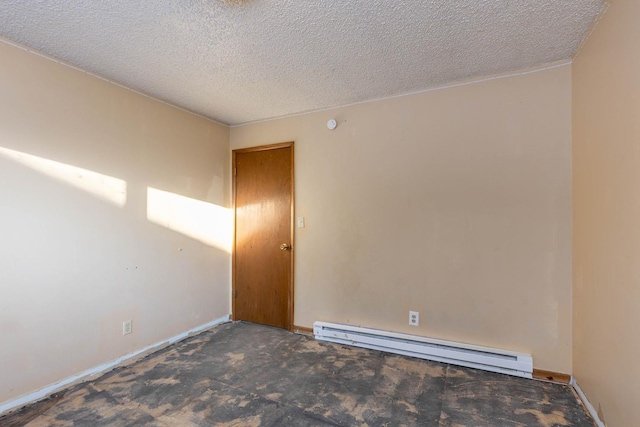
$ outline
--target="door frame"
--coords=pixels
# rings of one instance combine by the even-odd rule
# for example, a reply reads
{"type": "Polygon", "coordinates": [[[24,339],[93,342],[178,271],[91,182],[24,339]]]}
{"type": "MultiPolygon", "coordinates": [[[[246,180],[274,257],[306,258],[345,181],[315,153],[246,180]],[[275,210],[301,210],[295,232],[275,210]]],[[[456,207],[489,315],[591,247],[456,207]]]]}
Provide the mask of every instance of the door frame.
{"type": "Polygon", "coordinates": [[[286,148],[291,148],[291,183],[290,194],[291,198],[290,217],[291,254],[290,261],[290,276],[288,294],[288,311],[289,319],[288,330],[294,331],[294,260],[296,244],[295,243],[295,212],[294,208],[295,204],[294,162],[294,141],[286,142],[232,150],[232,201],[233,223],[232,256],[232,291],[231,295],[232,303],[232,320],[236,321],[236,234],[236,209],[237,171],[236,167],[237,163],[237,154],[286,148]]]}

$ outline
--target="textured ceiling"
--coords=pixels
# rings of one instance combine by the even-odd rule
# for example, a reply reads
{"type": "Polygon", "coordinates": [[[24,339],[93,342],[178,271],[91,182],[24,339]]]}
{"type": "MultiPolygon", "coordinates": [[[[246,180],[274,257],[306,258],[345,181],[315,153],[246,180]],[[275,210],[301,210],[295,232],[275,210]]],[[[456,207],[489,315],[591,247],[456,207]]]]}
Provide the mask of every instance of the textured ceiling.
{"type": "Polygon", "coordinates": [[[605,4],[602,0],[457,0],[453,1],[383,0],[121,0],[99,1],[51,0],[47,1],[3,0],[0,4],[0,35],[187,109],[232,125],[418,91],[458,81],[537,66],[571,58],[605,4]]]}

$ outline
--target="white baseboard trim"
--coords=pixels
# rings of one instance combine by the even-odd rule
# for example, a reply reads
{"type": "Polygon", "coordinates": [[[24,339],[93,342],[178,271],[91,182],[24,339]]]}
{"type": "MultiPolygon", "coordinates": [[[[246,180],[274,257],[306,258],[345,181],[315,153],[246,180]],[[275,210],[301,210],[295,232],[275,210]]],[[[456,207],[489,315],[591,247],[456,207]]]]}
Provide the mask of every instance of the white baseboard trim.
{"type": "Polygon", "coordinates": [[[582,402],[588,411],[595,421],[598,427],[606,427],[605,423],[601,421],[597,413],[597,412],[575,380],[575,379],[572,375],[571,379],[570,384],[578,394],[582,402]]]}
{"type": "Polygon", "coordinates": [[[86,381],[92,377],[95,377],[112,369],[117,366],[154,352],[188,337],[226,322],[230,320],[230,315],[226,315],[208,323],[198,326],[187,331],[137,350],[117,358],[111,361],[89,369],[72,376],[46,386],[36,391],[26,394],[15,399],[0,403],[0,415],[11,410],[16,409],[25,405],[42,399],[56,392],[76,384],[86,381]]]}

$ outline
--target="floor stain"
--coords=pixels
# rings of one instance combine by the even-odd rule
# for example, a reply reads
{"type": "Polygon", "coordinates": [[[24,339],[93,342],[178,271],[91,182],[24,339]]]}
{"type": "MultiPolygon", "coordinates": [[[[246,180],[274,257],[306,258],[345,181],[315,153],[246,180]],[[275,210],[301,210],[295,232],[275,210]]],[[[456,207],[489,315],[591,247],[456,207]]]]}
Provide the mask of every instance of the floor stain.
{"type": "Polygon", "coordinates": [[[537,419],[540,424],[546,427],[565,426],[571,425],[565,418],[563,413],[559,411],[553,411],[550,413],[544,413],[539,410],[529,409],[519,409],[514,412],[517,414],[522,414],[526,413],[533,414],[537,419]]]}
{"type": "Polygon", "coordinates": [[[0,417],[1,427],[35,426],[123,426],[128,425],[175,426],[472,426],[595,427],[594,423],[569,386],[531,380],[319,341],[280,329],[243,322],[224,324],[165,348],[134,363],[119,367],[91,381],[77,385],[41,401],[0,417]]]}

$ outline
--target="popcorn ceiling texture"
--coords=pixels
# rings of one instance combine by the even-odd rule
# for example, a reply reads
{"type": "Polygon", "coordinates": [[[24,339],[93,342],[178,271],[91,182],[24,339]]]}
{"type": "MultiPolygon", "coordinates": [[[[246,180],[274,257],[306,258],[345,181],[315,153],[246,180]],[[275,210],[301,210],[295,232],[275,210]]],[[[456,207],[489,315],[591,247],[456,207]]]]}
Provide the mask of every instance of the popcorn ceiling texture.
{"type": "Polygon", "coordinates": [[[159,98],[228,124],[233,125],[418,91],[464,80],[537,66],[571,58],[605,4],[603,0],[458,0],[454,1],[376,0],[327,1],[307,0],[112,0],[107,2],[60,0],[39,1],[5,0],[0,3],[0,35],[159,98]]]}

